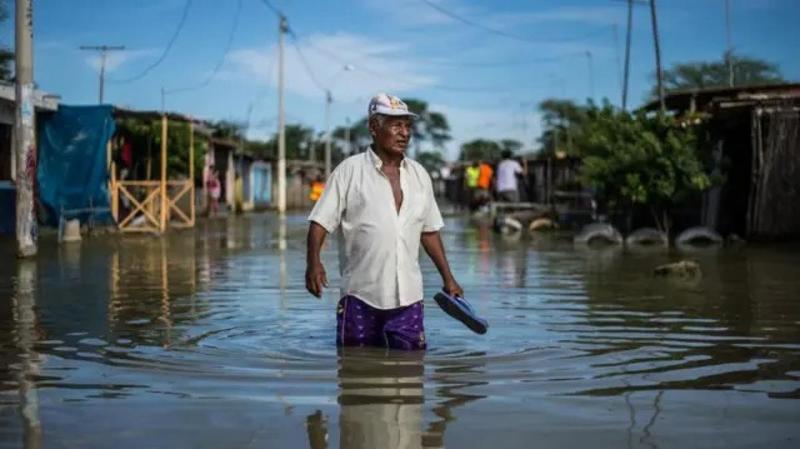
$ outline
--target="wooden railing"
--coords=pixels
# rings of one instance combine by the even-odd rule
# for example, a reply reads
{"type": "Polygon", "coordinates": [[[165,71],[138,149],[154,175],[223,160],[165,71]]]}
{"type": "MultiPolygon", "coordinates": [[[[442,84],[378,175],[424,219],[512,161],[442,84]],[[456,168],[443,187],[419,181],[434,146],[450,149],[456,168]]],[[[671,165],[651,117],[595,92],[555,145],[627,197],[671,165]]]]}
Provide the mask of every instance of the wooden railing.
{"type": "Polygon", "coordinates": [[[112,214],[118,224],[118,228],[124,232],[150,232],[161,233],[169,226],[180,228],[193,227],[195,223],[194,186],[192,180],[172,180],[167,182],[164,190],[161,181],[152,180],[146,181],[126,181],[112,181],[111,210],[112,214]],[[182,206],[179,201],[186,196],[186,204],[182,206]],[[125,204],[129,206],[122,212],[119,207],[125,204]],[[165,207],[166,214],[161,213],[165,207]]]}
{"type": "Polygon", "coordinates": [[[167,181],[167,187],[175,187],[174,192],[169,192],[174,189],[167,189],[167,195],[168,205],[167,218],[171,226],[180,227],[193,227],[195,223],[194,184],[191,180],[167,181]],[[184,209],[179,206],[178,201],[188,194],[188,206],[184,209]],[[178,219],[173,221],[173,217],[178,219]]]}
{"type": "Polygon", "coordinates": [[[189,121],[189,171],[187,180],[168,180],[167,169],[167,115],[162,115],[161,142],[160,180],[117,180],[116,168],[112,153],[111,140],[107,144],[107,161],[109,173],[109,190],[111,194],[111,212],[121,232],[143,232],[164,233],[168,225],[181,228],[195,226],[194,152],[194,130],[193,123],[189,121]],[[187,205],[182,208],[179,201],[188,194],[187,205]],[[125,205],[124,218],[120,216],[120,205],[125,205]]]}
{"type": "Polygon", "coordinates": [[[112,214],[117,222],[120,230],[124,232],[151,232],[160,233],[164,231],[161,218],[162,194],[162,185],[160,181],[112,181],[112,214]],[[120,203],[129,205],[123,216],[120,216],[120,203]]]}

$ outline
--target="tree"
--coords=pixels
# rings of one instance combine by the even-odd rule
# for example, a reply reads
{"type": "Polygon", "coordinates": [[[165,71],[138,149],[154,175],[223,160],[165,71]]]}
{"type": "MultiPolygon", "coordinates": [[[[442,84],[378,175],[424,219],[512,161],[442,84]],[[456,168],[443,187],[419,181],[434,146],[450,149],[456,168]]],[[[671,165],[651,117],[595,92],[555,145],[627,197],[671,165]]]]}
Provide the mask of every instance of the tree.
{"type": "Polygon", "coordinates": [[[577,104],[570,100],[548,99],[539,103],[539,109],[543,116],[543,132],[539,139],[541,146],[540,154],[552,155],[558,152],[563,152],[569,155],[580,155],[580,141],[583,131],[583,127],[587,119],[587,107],[577,104]]]}
{"type": "Polygon", "coordinates": [[[440,152],[433,152],[423,152],[418,155],[417,160],[430,174],[439,173],[441,169],[445,164],[445,162],[440,152]]]}
{"type": "Polygon", "coordinates": [[[671,207],[693,193],[710,187],[711,181],[698,156],[697,139],[697,129],[681,126],[675,118],[660,115],[649,117],[642,114],[634,115],[613,108],[607,104],[601,108],[592,106],[588,110],[582,151],[585,155],[581,169],[581,178],[589,185],[597,189],[599,195],[607,200],[611,206],[625,208],[635,205],[644,205],[650,209],[657,227],[664,232],[669,232],[671,207]]]}
{"type": "Polygon", "coordinates": [[[359,152],[361,148],[365,147],[371,143],[371,137],[368,129],[367,118],[365,117],[351,125],[349,129],[349,136],[347,127],[343,126],[335,128],[332,134],[333,138],[338,140],[340,145],[344,148],[348,148],[347,139],[349,137],[349,144],[350,152],[353,153],[359,152]]]}
{"type": "Polygon", "coordinates": [[[475,139],[461,145],[461,150],[459,159],[463,161],[490,160],[499,159],[503,150],[502,146],[496,141],[484,139],[475,139]]]}
{"type": "MultiPolygon", "coordinates": [[[[135,164],[132,176],[135,179],[151,179],[159,173],[161,140],[161,120],[132,117],[117,119],[117,130],[122,132],[134,147],[137,154],[143,155],[137,172],[135,164]],[[150,166],[150,174],[145,170],[146,166],[150,166]],[[149,164],[145,162],[150,159],[149,164]]],[[[168,176],[184,175],[189,173],[189,150],[190,146],[189,125],[182,121],[170,121],[168,128],[168,137],[169,147],[167,163],[168,176]]],[[[194,140],[195,153],[194,157],[195,177],[201,176],[204,163],[204,157],[208,148],[208,142],[201,134],[195,133],[194,140]]]]}
{"type": "MultiPolygon", "coordinates": [[[[285,129],[286,160],[308,160],[313,148],[315,155],[315,160],[322,161],[324,157],[324,133],[317,136],[314,130],[299,124],[286,124],[285,129]]],[[[271,150],[269,156],[273,158],[277,158],[278,136],[276,133],[266,144],[271,150]]],[[[336,148],[332,147],[332,159],[336,161],[336,148]]]]}
{"type": "Polygon", "coordinates": [[[449,124],[444,114],[428,110],[428,103],[422,100],[409,98],[403,100],[406,104],[409,110],[419,116],[412,124],[412,137],[418,154],[419,152],[420,144],[424,142],[431,142],[435,148],[442,149],[443,145],[451,139],[449,124]]]}
{"type": "MultiPolygon", "coordinates": [[[[694,62],[675,64],[668,70],[664,71],[664,81],[666,90],[677,90],[701,88],[728,87],[730,82],[729,77],[728,58],[730,58],[734,69],[734,86],[773,84],[785,82],[777,65],[763,60],[732,54],[726,54],[721,61],[705,62],[694,62]]],[[[655,86],[651,94],[656,97],[657,94],[655,86]]]]}
{"type": "MultiPolygon", "coordinates": [[[[14,60],[14,53],[4,46],[0,46],[0,80],[7,81],[12,81],[12,67],[14,60]]],[[[8,18],[8,8],[5,0],[0,0],[0,24],[3,24],[8,18]]]]}
{"type": "Polygon", "coordinates": [[[503,139],[499,142],[504,152],[505,151],[509,151],[513,154],[516,154],[523,146],[522,142],[520,142],[514,139],[503,139]]]}
{"type": "Polygon", "coordinates": [[[220,120],[213,123],[214,132],[213,133],[214,137],[238,141],[244,140],[245,124],[228,120],[220,120]]]}

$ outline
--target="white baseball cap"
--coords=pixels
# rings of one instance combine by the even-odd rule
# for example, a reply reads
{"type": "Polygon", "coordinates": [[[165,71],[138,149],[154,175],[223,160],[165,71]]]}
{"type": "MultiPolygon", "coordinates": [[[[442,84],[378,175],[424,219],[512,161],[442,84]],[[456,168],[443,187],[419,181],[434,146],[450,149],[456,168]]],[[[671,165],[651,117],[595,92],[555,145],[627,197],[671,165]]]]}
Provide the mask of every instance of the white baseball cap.
{"type": "Polygon", "coordinates": [[[416,118],[419,116],[409,111],[407,105],[398,97],[384,93],[379,93],[371,99],[368,108],[368,116],[371,117],[376,114],[391,116],[407,116],[412,118],[416,118]]]}

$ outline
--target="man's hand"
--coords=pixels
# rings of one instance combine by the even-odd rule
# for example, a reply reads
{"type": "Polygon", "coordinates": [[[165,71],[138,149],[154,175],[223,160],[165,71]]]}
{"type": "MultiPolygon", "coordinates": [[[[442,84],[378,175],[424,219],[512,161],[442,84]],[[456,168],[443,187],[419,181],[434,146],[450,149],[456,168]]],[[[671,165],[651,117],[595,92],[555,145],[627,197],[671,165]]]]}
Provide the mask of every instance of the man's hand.
{"type": "Polygon", "coordinates": [[[316,297],[320,298],[322,293],[323,287],[328,287],[328,283],[324,267],[321,262],[307,265],[306,274],[306,287],[309,292],[316,297]]]}
{"type": "Polygon", "coordinates": [[[447,280],[446,279],[443,290],[452,296],[463,297],[464,293],[462,288],[456,281],[455,279],[451,278],[447,280]]]}
{"type": "Polygon", "coordinates": [[[322,293],[323,287],[327,287],[328,285],[325,269],[321,261],[320,254],[327,233],[324,227],[317,223],[312,221],[309,226],[307,241],[306,289],[313,295],[320,299],[322,293]]]}

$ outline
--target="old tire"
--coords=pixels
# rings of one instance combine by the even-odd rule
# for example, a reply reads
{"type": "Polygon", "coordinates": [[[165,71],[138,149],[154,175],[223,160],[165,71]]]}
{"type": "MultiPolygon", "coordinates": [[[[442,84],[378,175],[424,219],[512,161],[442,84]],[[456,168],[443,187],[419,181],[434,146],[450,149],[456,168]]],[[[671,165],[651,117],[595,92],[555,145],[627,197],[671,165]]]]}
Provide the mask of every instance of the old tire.
{"type": "Polygon", "coordinates": [[[625,241],[628,246],[668,246],[669,241],[666,234],[654,228],[641,228],[636,230],[627,237],[625,241]]]}
{"type": "Polygon", "coordinates": [[[723,241],[722,237],[717,232],[710,228],[699,226],[690,228],[682,232],[676,239],[676,245],[681,246],[692,246],[715,245],[721,245],[723,241]]]}
{"type": "Polygon", "coordinates": [[[608,244],[620,245],[624,242],[622,236],[616,228],[607,223],[593,223],[583,227],[581,231],[574,239],[575,243],[587,245],[591,243],[600,242],[608,244]]]}

